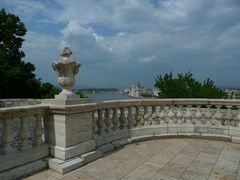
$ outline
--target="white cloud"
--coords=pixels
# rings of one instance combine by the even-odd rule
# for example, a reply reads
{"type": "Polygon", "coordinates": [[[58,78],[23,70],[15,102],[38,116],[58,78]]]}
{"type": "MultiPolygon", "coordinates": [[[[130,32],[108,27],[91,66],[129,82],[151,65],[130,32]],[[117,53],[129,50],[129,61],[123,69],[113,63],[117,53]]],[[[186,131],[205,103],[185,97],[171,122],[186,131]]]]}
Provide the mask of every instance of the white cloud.
{"type": "Polygon", "coordinates": [[[139,62],[145,64],[151,63],[157,60],[158,60],[157,56],[153,55],[152,56],[146,57],[140,57],[139,62]]]}
{"type": "Polygon", "coordinates": [[[88,62],[96,62],[96,63],[100,62],[109,61],[110,51],[111,53],[111,47],[106,44],[104,38],[96,33],[94,31],[92,28],[84,28],[81,24],[76,21],[72,20],[68,24],[65,28],[61,30],[62,36],[63,34],[61,45],[62,43],[62,47],[66,45],[70,46],[73,50],[75,52],[76,56],[80,56],[83,59],[88,62]]]}
{"type": "Polygon", "coordinates": [[[122,36],[126,35],[126,32],[120,32],[116,34],[118,35],[117,36],[121,37],[122,36]]]}
{"type": "MultiPolygon", "coordinates": [[[[231,74],[231,70],[226,70],[229,66],[236,67],[240,65],[234,60],[240,57],[239,51],[240,45],[239,33],[240,3],[236,0],[198,0],[194,1],[190,0],[161,0],[151,4],[149,0],[104,0],[100,1],[92,0],[83,1],[75,0],[55,0],[48,6],[45,1],[17,0],[10,1],[4,0],[4,3],[15,7],[16,12],[22,12],[23,16],[32,18],[40,23],[44,21],[52,22],[48,26],[51,28],[51,24],[61,24],[61,35],[52,39],[57,39],[56,42],[42,33],[38,33],[42,40],[35,35],[34,42],[38,42],[33,45],[28,41],[25,49],[34,57],[38,50],[33,48],[43,48],[52,44],[59,43],[54,46],[62,46],[69,45],[73,49],[74,57],[79,58],[87,65],[92,66],[91,72],[100,73],[109,71],[107,68],[111,67],[112,72],[120,71],[122,65],[122,69],[127,68],[135,68],[136,64],[142,66],[147,63],[154,66],[149,72],[143,71],[149,74],[157,74],[168,70],[183,71],[191,70],[196,72],[200,75],[205,76],[207,71],[220,82],[230,82],[227,80],[223,80],[218,69],[223,69],[227,71],[231,74]],[[36,18],[39,13],[43,16],[39,19],[36,18]],[[224,61],[226,63],[216,64],[220,61],[224,61]],[[100,71],[93,71],[94,68],[100,71]],[[155,68],[158,66],[163,69],[155,68]]],[[[114,82],[114,76],[105,75],[106,81],[114,82]]],[[[137,77],[141,78],[142,73],[135,70],[137,77]]],[[[38,56],[44,56],[39,53],[38,56]]]]}

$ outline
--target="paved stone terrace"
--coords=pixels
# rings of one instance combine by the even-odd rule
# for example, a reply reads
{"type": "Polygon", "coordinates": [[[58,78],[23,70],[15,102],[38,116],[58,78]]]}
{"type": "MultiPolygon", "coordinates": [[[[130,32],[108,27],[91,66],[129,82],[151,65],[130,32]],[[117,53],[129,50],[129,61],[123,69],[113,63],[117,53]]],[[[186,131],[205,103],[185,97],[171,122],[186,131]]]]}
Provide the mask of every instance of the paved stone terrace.
{"type": "Polygon", "coordinates": [[[107,155],[103,158],[97,160],[85,166],[63,176],[50,170],[44,171],[25,179],[31,180],[32,179],[36,180],[41,179],[61,179],[72,180],[76,179],[91,180],[99,179],[106,180],[113,180],[117,179],[128,180],[148,179],[155,180],[164,180],[187,179],[191,180],[206,179],[212,179],[210,180],[220,179],[225,180],[240,179],[239,160],[240,162],[240,144],[236,144],[227,142],[219,141],[196,139],[162,139],[160,140],[155,140],[136,143],[125,146],[107,155]]]}

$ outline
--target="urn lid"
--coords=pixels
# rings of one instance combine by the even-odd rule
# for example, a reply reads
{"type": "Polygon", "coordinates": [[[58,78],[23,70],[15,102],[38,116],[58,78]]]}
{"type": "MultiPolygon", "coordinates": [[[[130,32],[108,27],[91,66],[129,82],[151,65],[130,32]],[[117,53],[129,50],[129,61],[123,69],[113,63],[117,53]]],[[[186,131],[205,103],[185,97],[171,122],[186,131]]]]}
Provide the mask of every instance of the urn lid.
{"type": "Polygon", "coordinates": [[[65,47],[60,54],[61,56],[61,60],[70,60],[71,58],[70,57],[72,53],[71,49],[69,47],[65,47]]]}

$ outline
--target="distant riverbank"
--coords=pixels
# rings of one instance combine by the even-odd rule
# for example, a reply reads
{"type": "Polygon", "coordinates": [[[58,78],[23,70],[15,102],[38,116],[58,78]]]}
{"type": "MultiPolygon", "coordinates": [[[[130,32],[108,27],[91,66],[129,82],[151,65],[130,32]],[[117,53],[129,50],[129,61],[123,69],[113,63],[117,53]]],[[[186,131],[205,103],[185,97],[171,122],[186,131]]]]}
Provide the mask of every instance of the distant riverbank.
{"type": "Polygon", "coordinates": [[[115,92],[106,92],[90,93],[85,93],[83,94],[90,98],[95,102],[98,102],[111,100],[115,100],[130,99],[134,99],[134,98],[124,94],[122,94],[118,91],[113,91],[115,92]]]}

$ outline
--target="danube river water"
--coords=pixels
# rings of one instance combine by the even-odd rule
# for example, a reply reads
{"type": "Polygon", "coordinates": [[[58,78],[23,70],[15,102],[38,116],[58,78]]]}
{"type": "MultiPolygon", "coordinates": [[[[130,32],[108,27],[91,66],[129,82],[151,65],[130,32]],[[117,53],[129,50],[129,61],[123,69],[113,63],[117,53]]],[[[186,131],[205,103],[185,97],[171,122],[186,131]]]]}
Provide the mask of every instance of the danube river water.
{"type": "Polygon", "coordinates": [[[84,93],[84,95],[90,98],[95,102],[105,101],[110,100],[114,100],[129,99],[133,99],[133,97],[130,97],[124,94],[122,94],[118,92],[100,92],[98,93],[84,93]]]}

